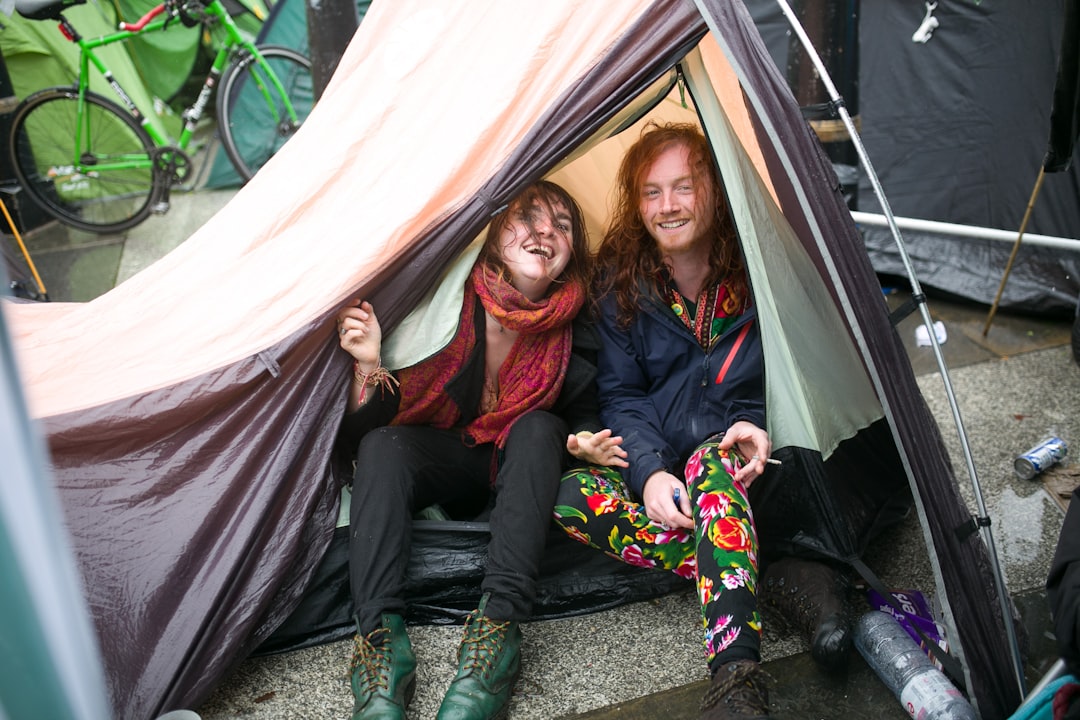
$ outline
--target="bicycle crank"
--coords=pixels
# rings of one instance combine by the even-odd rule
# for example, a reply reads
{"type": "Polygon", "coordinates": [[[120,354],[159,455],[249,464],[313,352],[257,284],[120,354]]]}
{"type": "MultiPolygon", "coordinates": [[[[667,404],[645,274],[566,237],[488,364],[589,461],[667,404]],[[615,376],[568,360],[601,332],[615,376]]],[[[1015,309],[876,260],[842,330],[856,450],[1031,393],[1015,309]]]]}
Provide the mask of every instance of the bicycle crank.
{"type": "Polygon", "coordinates": [[[180,149],[170,146],[155,148],[151,155],[153,163],[153,181],[157,189],[157,197],[152,208],[153,213],[159,215],[164,214],[168,211],[170,204],[170,191],[172,186],[182,184],[190,174],[192,165],[190,157],[180,149]]]}
{"type": "Polygon", "coordinates": [[[152,153],[152,158],[156,174],[166,188],[185,182],[192,171],[192,159],[183,151],[173,146],[157,147],[152,153]]]}

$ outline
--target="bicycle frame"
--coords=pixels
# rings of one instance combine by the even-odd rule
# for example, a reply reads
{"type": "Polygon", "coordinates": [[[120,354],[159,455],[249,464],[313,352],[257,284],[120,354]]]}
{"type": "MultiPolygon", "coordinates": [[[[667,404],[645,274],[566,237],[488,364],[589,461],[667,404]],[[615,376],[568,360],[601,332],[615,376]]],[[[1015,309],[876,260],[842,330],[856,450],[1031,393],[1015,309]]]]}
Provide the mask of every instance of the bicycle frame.
{"type": "MultiPolygon", "coordinates": [[[[169,147],[170,141],[149,120],[111,73],[106,65],[94,50],[143,34],[165,29],[169,23],[178,21],[178,16],[188,8],[189,2],[179,3],[171,0],[152,9],[134,24],[121,23],[119,31],[89,39],[83,38],[65,17],[60,18],[60,31],[80,48],[80,64],[78,82],[78,112],[81,118],[85,110],[85,95],[89,86],[90,64],[101,74],[124,106],[139,123],[158,147],[169,147]],[[168,14],[164,19],[154,19],[160,14],[168,14]]],[[[197,124],[218,82],[235,52],[241,51],[249,53],[257,58],[263,77],[257,74],[253,76],[262,94],[269,97],[268,81],[280,96],[291,121],[298,122],[296,112],[280,80],[272,70],[261,61],[261,55],[253,42],[244,36],[219,0],[212,0],[207,4],[197,3],[199,11],[206,16],[199,21],[216,34],[224,34],[224,40],[220,43],[209,72],[194,103],[183,112],[183,126],[174,146],[180,150],[187,150],[197,124]]],[[[96,169],[145,168],[154,164],[154,160],[133,158],[108,165],[99,165],[96,169]]],[[[76,137],[76,148],[82,147],[82,137],[76,137]]],[[[72,164],[78,165],[79,158],[75,157],[72,164]]],[[[82,122],[77,133],[83,133],[82,122]]]]}

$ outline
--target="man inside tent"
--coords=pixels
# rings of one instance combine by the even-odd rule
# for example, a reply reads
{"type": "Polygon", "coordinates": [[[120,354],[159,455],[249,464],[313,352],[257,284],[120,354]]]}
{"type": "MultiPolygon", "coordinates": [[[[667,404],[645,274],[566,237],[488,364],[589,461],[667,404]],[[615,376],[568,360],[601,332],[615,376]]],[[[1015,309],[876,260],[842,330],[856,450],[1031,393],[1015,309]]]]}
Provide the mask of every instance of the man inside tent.
{"type": "Polygon", "coordinates": [[[628,468],[589,467],[565,475],[556,506],[556,519],[572,536],[631,564],[666,568],[696,581],[704,627],[704,646],[713,682],[703,701],[703,720],[769,717],[765,675],[759,666],[762,625],[758,609],[759,588],[765,586],[765,600],[808,627],[813,657],[828,667],[843,661],[850,646],[850,624],[843,609],[839,572],[823,562],[789,557],[775,560],[759,583],[758,542],[754,514],[767,500],[753,490],[772,476],[771,441],[765,430],[764,365],[755,309],[736,233],[708,141],[696,126],[687,124],[649,125],[624,157],[618,175],[615,215],[598,251],[597,326],[602,340],[597,373],[602,422],[624,437],[628,468]]]}

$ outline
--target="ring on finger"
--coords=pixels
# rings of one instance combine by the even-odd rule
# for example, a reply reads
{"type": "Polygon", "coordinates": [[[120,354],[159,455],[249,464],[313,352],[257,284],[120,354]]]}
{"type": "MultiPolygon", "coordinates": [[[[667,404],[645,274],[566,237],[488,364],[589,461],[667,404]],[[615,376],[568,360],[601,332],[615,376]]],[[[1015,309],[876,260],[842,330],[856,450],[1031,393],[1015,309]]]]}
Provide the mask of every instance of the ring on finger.
{"type": "Polygon", "coordinates": [[[345,335],[347,331],[345,327],[344,329],[344,325],[339,328],[339,332],[341,336],[345,335]]]}

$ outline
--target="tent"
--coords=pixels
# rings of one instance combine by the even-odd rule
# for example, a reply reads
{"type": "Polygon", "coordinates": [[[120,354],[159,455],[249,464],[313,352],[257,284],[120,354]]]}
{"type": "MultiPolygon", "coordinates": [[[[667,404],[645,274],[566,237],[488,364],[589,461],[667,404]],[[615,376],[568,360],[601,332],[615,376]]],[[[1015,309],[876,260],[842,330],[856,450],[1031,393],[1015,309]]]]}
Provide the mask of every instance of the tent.
{"type": "Polygon", "coordinates": [[[301,602],[333,538],[340,496],[332,448],[349,376],[349,363],[335,341],[333,314],[350,297],[369,297],[402,348],[394,364],[414,361],[455,324],[424,320],[423,305],[457,311],[452,299],[427,296],[483,230],[488,218],[530,181],[546,174],[567,185],[599,227],[604,216],[611,164],[645,112],[684,107],[698,118],[713,143],[746,254],[762,327],[773,443],[809,473],[815,502],[847,504],[836,516],[860,520],[827,528],[832,540],[818,551],[852,557],[890,503],[861,503],[862,495],[897,474],[919,513],[960,677],[984,720],[1006,717],[1023,695],[1010,666],[1007,627],[984,534],[954,532],[975,522],[963,504],[940,436],[922,397],[830,165],[801,116],[742,4],[719,0],[625,0],[618,9],[588,0],[536,3],[477,0],[448,7],[416,0],[373,4],[319,103],[299,132],[221,211],[175,251],[108,293],[85,304],[2,303],[21,360],[31,412],[46,432],[57,484],[98,635],[116,718],[143,718],[202,701],[225,673],[275,632],[301,602]]]}
{"type": "MultiPolygon", "coordinates": [[[[1041,2],[973,2],[969,0],[938,0],[930,13],[938,25],[923,43],[912,37],[928,13],[927,3],[904,0],[880,0],[858,4],[858,112],[862,137],[896,216],[922,221],[905,228],[905,243],[916,271],[927,288],[989,305],[994,299],[1046,151],[1045,136],[1049,127],[1056,73],[1068,0],[1041,2]]],[[[1080,165],[1047,177],[1027,228],[1028,235],[1002,299],[1002,308],[1029,313],[1071,315],[1080,292],[1080,250],[1064,250],[1054,239],[1080,239],[1080,165]],[[1035,235],[1047,236],[1041,245],[1035,235]]],[[[790,45],[788,26],[774,0],[747,0],[747,5],[778,67],[787,68],[790,45]]],[[[886,226],[868,223],[862,227],[873,267],[883,275],[905,275],[902,258],[886,226]]],[[[866,174],[859,174],[858,211],[869,214],[882,213],[866,174]]]]}

